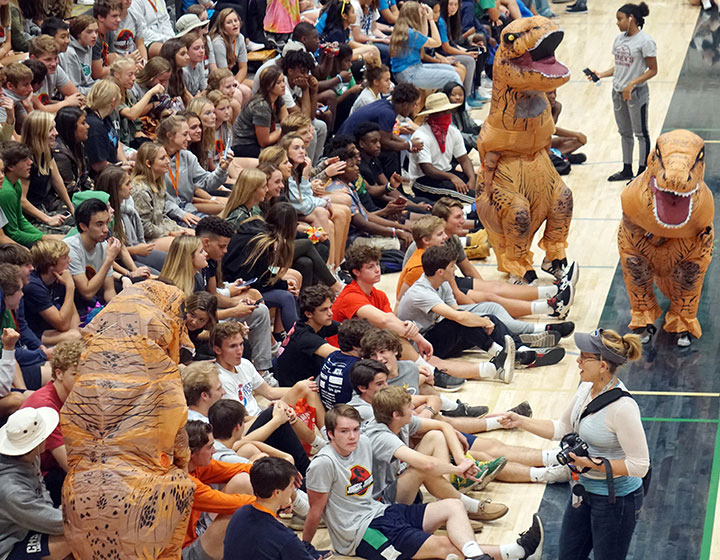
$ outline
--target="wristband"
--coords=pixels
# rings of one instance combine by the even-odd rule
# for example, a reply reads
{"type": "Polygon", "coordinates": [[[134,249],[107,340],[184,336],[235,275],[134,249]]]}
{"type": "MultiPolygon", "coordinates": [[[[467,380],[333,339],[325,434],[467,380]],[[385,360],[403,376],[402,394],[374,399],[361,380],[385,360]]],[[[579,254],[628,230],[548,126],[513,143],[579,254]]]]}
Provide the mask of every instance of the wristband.
{"type": "Polygon", "coordinates": [[[391,193],[394,189],[389,181],[388,182],[385,187],[385,189],[387,193],[391,193]]]}
{"type": "Polygon", "coordinates": [[[393,238],[396,238],[397,236],[396,229],[395,227],[391,227],[392,231],[393,238]]]}
{"type": "Polygon", "coordinates": [[[342,78],[341,78],[340,74],[337,74],[336,77],[339,81],[339,84],[337,85],[342,85],[344,83],[342,78]]]}

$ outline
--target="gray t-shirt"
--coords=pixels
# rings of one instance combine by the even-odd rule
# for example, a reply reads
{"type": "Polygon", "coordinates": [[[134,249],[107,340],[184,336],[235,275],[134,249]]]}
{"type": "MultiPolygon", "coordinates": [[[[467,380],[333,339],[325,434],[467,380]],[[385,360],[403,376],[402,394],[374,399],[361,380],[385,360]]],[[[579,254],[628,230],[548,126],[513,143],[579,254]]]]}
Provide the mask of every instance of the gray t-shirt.
{"type": "MultiPolygon", "coordinates": [[[[228,68],[227,49],[225,42],[222,37],[218,35],[212,39],[212,44],[216,63],[219,68],[228,68]]],[[[236,62],[247,62],[248,58],[244,35],[240,34],[233,43],[236,57],[236,62]]]]}
{"type": "Polygon", "coordinates": [[[416,433],[420,427],[421,421],[418,417],[412,416],[409,424],[403,426],[397,435],[393,433],[387,425],[373,420],[366,425],[363,432],[369,439],[372,445],[373,460],[372,465],[372,471],[375,478],[374,493],[373,497],[377,499],[383,495],[390,500],[394,498],[394,485],[398,476],[407,468],[407,464],[394,457],[395,452],[403,446],[409,446],[410,437],[416,433]],[[392,488],[389,495],[385,490],[392,488]]]}
{"type": "Polygon", "coordinates": [[[419,368],[414,362],[406,360],[400,360],[398,363],[398,375],[394,377],[388,377],[387,382],[389,386],[398,386],[404,388],[412,395],[419,395],[419,368]]]}
{"type": "Polygon", "coordinates": [[[371,404],[361,398],[358,394],[354,392],[352,398],[347,404],[354,407],[359,413],[361,417],[363,422],[362,427],[364,428],[367,423],[374,420],[374,412],[371,404]]]}
{"type": "MultiPolygon", "coordinates": [[[[299,87],[291,87],[286,75],[285,77],[285,91],[282,96],[285,106],[289,109],[296,106],[295,96],[299,97],[303,94],[299,87]]],[[[259,81],[262,73],[267,67],[275,66],[281,57],[280,56],[269,60],[261,65],[253,78],[252,93],[254,94],[259,91],[259,81]]]]}
{"type": "Polygon", "coordinates": [[[229,463],[251,463],[248,459],[240,456],[233,450],[229,448],[218,440],[214,440],[214,447],[215,450],[212,457],[214,460],[229,463]]]}
{"type": "Polygon", "coordinates": [[[415,322],[423,333],[443,318],[430,310],[437,305],[443,303],[453,307],[457,305],[450,286],[447,282],[443,283],[438,290],[434,289],[424,274],[404,293],[398,305],[397,314],[401,320],[409,320],[415,322]]]}
{"type": "Polygon", "coordinates": [[[0,208],[0,229],[4,228],[8,223],[8,220],[2,208],[0,208]]]}
{"type": "Polygon", "coordinates": [[[360,435],[357,448],[347,457],[340,456],[331,445],[325,446],[312,460],[306,474],[307,489],[316,492],[329,494],[323,517],[327,525],[333,547],[338,553],[353,556],[371,521],[382,515],[388,506],[373,499],[373,488],[374,480],[372,470],[373,455],[371,443],[365,435],[360,435]]]}
{"type": "Polygon", "coordinates": [[[58,65],[55,73],[51,74],[47,74],[39,90],[34,94],[43,105],[46,105],[53,102],[53,101],[62,98],[59,94],[59,89],[65,86],[69,81],[67,74],[63,68],[58,65]]]}
{"type": "MultiPolygon", "coordinates": [[[[459,238],[456,234],[446,240],[446,245],[452,248],[456,254],[456,264],[458,264],[466,259],[466,254],[459,238]]],[[[413,241],[406,251],[403,260],[403,267],[404,267],[417,248],[416,243],[413,241]]]]}
{"type": "Polygon", "coordinates": [[[613,45],[612,52],[615,62],[613,78],[613,90],[619,92],[623,91],[629,82],[641,75],[647,68],[646,57],[656,57],[657,49],[654,40],[642,30],[630,37],[624,32],[617,36],[613,45]]]}
{"type": "MultiPolygon", "coordinates": [[[[63,240],[70,249],[69,255],[70,259],[69,268],[71,275],[85,274],[88,280],[92,279],[102,266],[105,260],[107,241],[96,244],[90,252],[86,251],[81,238],[80,233],[72,236],[67,237],[63,240]]],[[[113,271],[109,266],[106,276],[111,276],[113,271]]]]}
{"type": "Polygon", "coordinates": [[[274,122],[273,113],[267,101],[263,97],[255,96],[242,111],[233,125],[233,143],[243,145],[253,145],[258,143],[255,128],[257,126],[270,128],[271,133],[274,127],[279,126],[279,123],[274,122]]]}
{"type": "Polygon", "coordinates": [[[114,36],[115,50],[119,55],[125,56],[137,51],[137,46],[135,42],[135,38],[144,38],[145,26],[142,20],[137,15],[132,12],[128,12],[127,16],[120,23],[117,31],[113,33],[114,36]]]}
{"type": "Polygon", "coordinates": [[[195,95],[207,89],[208,83],[208,72],[203,62],[198,62],[193,69],[189,64],[183,67],[183,77],[185,85],[191,95],[195,95]]]}

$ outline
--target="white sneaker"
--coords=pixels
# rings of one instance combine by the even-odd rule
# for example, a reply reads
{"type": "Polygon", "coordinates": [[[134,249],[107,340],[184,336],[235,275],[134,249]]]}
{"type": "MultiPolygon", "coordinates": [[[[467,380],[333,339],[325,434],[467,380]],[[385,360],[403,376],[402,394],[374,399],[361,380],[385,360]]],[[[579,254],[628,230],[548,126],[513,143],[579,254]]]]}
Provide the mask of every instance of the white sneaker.
{"type": "Polygon", "coordinates": [[[556,466],[546,467],[543,473],[538,479],[539,482],[544,482],[548,484],[561,483],[568,482],[571,478],[571,472],[568,466],[564,465],[558,465],[556,466]]]}
{"type": "Polygon", "coordinates": [[[505,335],[504,340],[505,344],[503,350],[489,361],[496,367],[496,379],[500,380],[507,384],[511,383],[514,376],[515,356],[515,345],[513,339],[509,335],[505,335]]]}
{"type": "Polygon", "coordinates": [[[274,387],[279,387],[279,384],[272,373],[273,372],[267,371],[263,371],[265,372],[261,372],[261,376],[262,376],[264,381],[268,383],[269,386],[274,387]]]}

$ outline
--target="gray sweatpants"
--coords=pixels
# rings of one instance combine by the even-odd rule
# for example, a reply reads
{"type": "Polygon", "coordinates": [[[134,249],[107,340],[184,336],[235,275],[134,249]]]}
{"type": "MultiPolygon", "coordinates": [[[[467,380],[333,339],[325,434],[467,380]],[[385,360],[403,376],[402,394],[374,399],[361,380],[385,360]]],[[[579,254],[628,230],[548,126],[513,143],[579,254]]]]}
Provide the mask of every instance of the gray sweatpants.
{"type": "Polygon", "coordinates": [[[467,97],[473,94],[473,85],[476,66],[476,61],[471,55],[459,55],[455,54],[453,55],[447,55],[454,58],[465,67],[466,73],[463,86],[467,97]]]}
{"type": "Polygon", "coordinates": [[[460,309],[474,313],[478,315],[493,315],[500,319],[511,332],[516,335],[535,332],[536,324],[522,321],[515,319],[500,304],[492,302],[482,302],[484,303],[467,304],[461,305],[460,309]]]}
{"type": "Polygon", "coordinates": [[[327,134],[327,124],[323,121],[319,119],[313,119],[312,123],[315,130],[313,138],[308,147],[307,154],[313,165],[316,165],[322,156],[324,150],[327,134]]]}
{"type": "Polygon", "coordinates": [[[269,370],[272,366],[271,343],[271,325],[269,311],[265,304],[262,303],[248,315],[239,319],[247,324],[249,328],[248,341],[251,351],[253,364],[257,370],[269,370]]]}
{"type": "Polygon", "coordinates": [[[623,164],[632,166],[634,141],[633,136],[637,137],[639,144],[639,166],[647,166],[647,159],[650,148],[650,139],[648,129],[649,86],[642,85],[633,89],[630,101],[625,101],[622,96],[622,92],[613,91],[612,95],[615,118],[621,138],[623,164]]]}

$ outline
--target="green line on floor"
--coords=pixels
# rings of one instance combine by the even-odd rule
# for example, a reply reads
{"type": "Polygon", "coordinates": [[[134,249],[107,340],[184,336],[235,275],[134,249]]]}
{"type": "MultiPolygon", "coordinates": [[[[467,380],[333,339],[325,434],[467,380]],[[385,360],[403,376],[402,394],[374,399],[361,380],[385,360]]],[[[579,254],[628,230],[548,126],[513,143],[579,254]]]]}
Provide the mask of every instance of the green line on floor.
{"type": "Polygon", "coordinates": [[[642,417],[641,420],[651,422],[670,422],[693,423],[714,423],[716,424],[720,422],[720,420],[716,419],[708,419],[686,418],[674,418],[652,417],[642,417]]]}
{"type": "Polygon", "coordinates": [[[700,554],[700,560],[709,560],[712,544],[712,540],[718,490],[718,485],[720,478],[720,429],[716,429],[716,435],[712,467],[709,484],[706,509],[706,513],[703,531],[700,554]]]}

